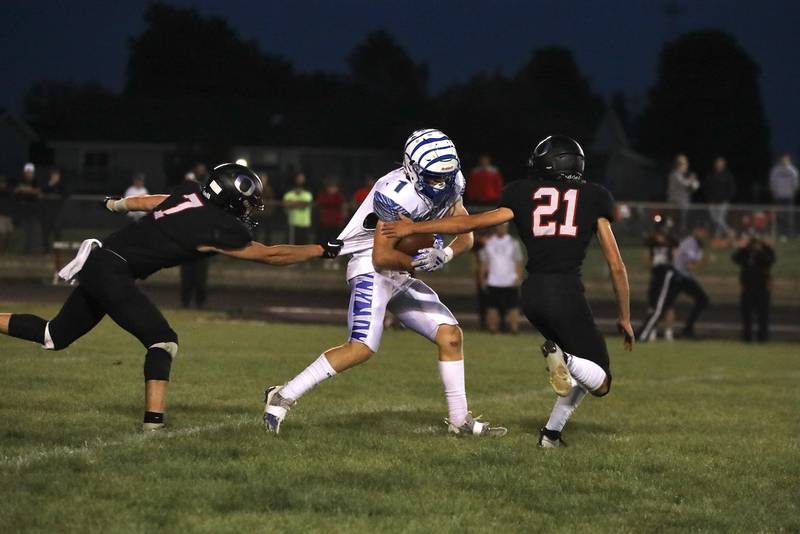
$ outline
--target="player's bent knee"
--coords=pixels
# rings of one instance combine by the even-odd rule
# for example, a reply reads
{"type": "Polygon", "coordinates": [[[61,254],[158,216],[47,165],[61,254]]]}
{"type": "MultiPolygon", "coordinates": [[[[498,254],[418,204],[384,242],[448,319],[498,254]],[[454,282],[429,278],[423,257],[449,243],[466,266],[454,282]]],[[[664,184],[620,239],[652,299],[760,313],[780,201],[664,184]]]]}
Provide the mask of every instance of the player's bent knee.
{"type": "Polygon", "coordinates": [[[463,343],[463,333],[460,327],[456,325],[448,325],[444,324],[439,326],[437,333],[436,340],[437,344],[443,349],[456,350],[460,350],[463,343]]]}
{"type": "Polygon", "coordinates": [[[178,344],[171,342],[154,343],[149,349],[145,357],[144,372],[145,381],[156,380],[169,381],[172,360],[178,351],[178,344]]]}
{"type": "Polygon", "coordinates": [[[590,392],[592,395],[598,397],[603,397],[607,395],[610,391],[611,387],[611,381],[609,377],[607,377],[601,386],[595,390],[590,392]]]}

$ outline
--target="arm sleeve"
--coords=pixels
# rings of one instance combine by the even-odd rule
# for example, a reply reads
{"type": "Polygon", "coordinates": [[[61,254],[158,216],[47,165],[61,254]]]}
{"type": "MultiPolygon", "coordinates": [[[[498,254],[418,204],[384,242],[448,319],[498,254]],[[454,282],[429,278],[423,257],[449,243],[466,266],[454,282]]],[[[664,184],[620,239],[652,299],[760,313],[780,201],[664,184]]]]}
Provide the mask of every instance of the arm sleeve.
{"type": "Polygon", "coordinates": [[[243,224],[238,221],[231,221],[231,223],[217,227],[213,232],[211,245],[217,248],[228,249],[239,249],[248,245],[253,239],[251,231],[243,224]]]}
{"type": "Polygon", "coordinates": [[[604,188],[600,187],[599,190],[597,210],[597,214],[598,218],[605,218],[612,223],[615,221],[615,200],[609,191],[604,188]]]}
{"type": "Polygon", "coordinates": [[[498,207],[503,207],[508,208],[514,210],[514,206],[516,202],[515,195],[515,190],[516,188],[514,182],[507,184],[503,189],[502,193],[498,207]]]}
{"type": "Polygon", "coordinates": [[[376,191],[373,200],[373,210],[380,220],[388,222],[391,221],[399,220],[401,214],[407,217],[411,217],[410,213],[393,199],[381,193],[376,191]]]}

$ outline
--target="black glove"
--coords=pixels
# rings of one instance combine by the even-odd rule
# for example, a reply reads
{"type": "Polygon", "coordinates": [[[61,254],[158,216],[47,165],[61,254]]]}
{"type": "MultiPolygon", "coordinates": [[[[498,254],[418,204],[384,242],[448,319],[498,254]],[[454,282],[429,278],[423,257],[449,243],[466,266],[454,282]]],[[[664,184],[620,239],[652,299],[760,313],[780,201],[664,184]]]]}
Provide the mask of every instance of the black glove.
{"type": "Polygon", "coordinates": [[[343,245],[343,241],[336,239],[324,243],[320,243],[320,245],[324,250],[322,257],[326,259],[332,259],[337,257],[343,245]]]}
{"type": "Polygon", "coordinates": [[[103,201],[103,206],[105,209],[109,209],[108,208],[107,204],[109,200],[121,200],[122,197],[118,196],[106,196],[103,201]]]}

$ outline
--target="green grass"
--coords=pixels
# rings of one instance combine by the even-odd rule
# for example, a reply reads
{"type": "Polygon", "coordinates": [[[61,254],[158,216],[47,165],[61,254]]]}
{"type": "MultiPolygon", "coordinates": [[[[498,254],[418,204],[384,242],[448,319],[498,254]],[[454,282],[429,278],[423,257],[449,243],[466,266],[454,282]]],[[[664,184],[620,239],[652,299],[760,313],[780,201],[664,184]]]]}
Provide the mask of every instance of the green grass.
{"type": "MultiPolygon", "coordinates": [[[[141,413],[141,350],[136,342],[108,321],[64,352],[52,353],[9,338],[0,338],[0,367],[3,379],[0,411],[0,531],[146,532],[156,530],[189,532],[482,532],[653,532],[668,531],[767,532],[800,530],[800,394],[797,387],[800,371],[797,345],[748,346],[724,342],[639,346],[633,354],[623,354],[616,339],[610,340],[616,379],[611,395],[603,399],[587,398],[566,429],[567,450],[537,451],[537,428],[544,422],[555,397],[547,386],[535,336],[497,337],[467,332],[467,381],[472,409],[510,428],[508,437],[492,440],[457,439],[444,434],[445,409],[432,345],[409,332],[387,332],[380,355],[365,365],[335,378],[303,398],[287,420],[280,438],[266,435],[260,427],[261,387],[290,378],[327,347],[343,340],[344,328],[230,322],[212,314],[167,313],[182,340],[171,383],[169,432],[148,436],[137,434],[141,413]]],[[[17,310],[52,314],[53,309],[23,306],[17,310]]]]}

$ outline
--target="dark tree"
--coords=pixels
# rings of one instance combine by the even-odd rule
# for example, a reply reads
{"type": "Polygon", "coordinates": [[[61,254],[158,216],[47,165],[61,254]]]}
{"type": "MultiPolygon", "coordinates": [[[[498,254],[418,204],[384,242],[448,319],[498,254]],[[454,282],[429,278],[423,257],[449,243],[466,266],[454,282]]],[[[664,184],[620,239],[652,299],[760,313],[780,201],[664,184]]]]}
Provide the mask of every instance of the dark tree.
{"type": "Polygon", "coordinates": [[[262,53],[254,40],[243,40],[223,18],[201,16],[196,10],[172,7],[161,3],[152,3],[145,12],[145,32],[131,40],[125,94],[135,111],[136,137],[161,137],[166,139],[215,144],[226,142],[269,142],[280,136],[280,117],[291,105],[294,80],[291,64],[278,57],[262,53]]]}
{"type": "Polygon", "coordinates": [[[438,99],[437,105],[444,113],[444,124],[453,129],[451,134],[460,143],[465,154],[490,153],[510,178],[525,176],[527,157],[537,142],[548,135],[559,133],[576,138],[585,147],[590,146],[593,134],[602,116],[603,108],[602,98],[592,92],[589,82],[580,72],[570,51],[560,47],[548,47],[534,52],[530,61],[510,79],[496,73],[492,76],[478,75],[465,84],[451,88],[438,99]]]}
{"type": "Polygon", "coordinates": [[[344,97],[343,107],[349,111],[350,120],[355,122],[352,137],[364,146],[392,146],[401,138],[415,128],[425,126],[420,122],[425,120],[427,104],[426,93],[428,70],[426,65],[415,63],[404,49],[385,30],[377,30],[368,34],[364,40],[356,46],[348,57],[349,73],[348,81],[352,86],[350,93],[344,97]]]}
{"type": "Polygon", "coordinates": [[[689,33],[666,45],[660,56],[657,79],[649,94],[649,101],[638,123],[638,137],[641,150],[665,160],[671,159],[678,152],[686,153],[695,169],[703,173],[708,171],[714,157],[722,155],[728,159],[732,170],[737,177],[741,199],[748,199],[755,183],[764,179],[769,162],[769,129],[763,108],[758,84],[759,68],[730,34],[716,30],[703,30],[689,33]]]}
{"type": "Polygon", "coordinates": [[[119,96],[96,83],[78,83],[62,81],[45,81],[34,82],[24,97],[25,117],[37,131],[50,139],[120,139],[124,137],[117,125],[124,116],[124,104],[119,96]]]}

